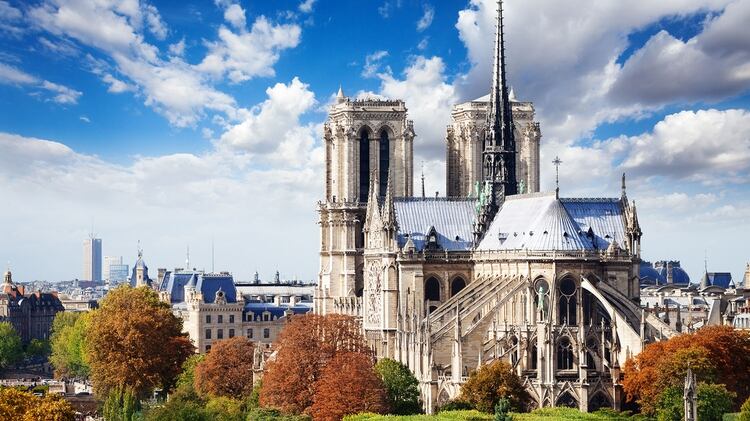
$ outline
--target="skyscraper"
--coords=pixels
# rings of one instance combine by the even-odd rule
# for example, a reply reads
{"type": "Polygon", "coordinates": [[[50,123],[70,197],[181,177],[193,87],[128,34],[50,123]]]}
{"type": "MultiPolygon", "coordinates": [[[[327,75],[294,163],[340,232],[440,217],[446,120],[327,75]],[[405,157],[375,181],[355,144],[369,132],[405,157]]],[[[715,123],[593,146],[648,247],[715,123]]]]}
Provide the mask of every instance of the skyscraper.
{"type": "Polygon", "coordinates": [[[102,240],[98,238],[97,239],[93,233],[83,242],[83,280],[98,281],[102,281],[102,240]]]}

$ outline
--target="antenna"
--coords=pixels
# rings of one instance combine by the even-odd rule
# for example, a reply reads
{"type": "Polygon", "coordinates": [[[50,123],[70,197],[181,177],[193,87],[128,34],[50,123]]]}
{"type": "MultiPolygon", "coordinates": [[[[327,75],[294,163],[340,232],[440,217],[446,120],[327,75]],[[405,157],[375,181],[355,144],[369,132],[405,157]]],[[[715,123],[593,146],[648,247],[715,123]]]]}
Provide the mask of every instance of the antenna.
{"type": "Polygon", "coordinates": [[[562,162],[559,158],[559,156],[556,156],[554,160],[551,162],[555,165],[556,169],[556,199],[559,199],[559,167],[562,162]]]}
{"type": "Polygon", "coordinates": [[[214,265],[215,261],[214,258],[215,258],[214,249],[214,240],[212,237],[211,248],[211,264],[212,262],[211,271],[213,273],[215,273],[215,269],[214,265]]]}

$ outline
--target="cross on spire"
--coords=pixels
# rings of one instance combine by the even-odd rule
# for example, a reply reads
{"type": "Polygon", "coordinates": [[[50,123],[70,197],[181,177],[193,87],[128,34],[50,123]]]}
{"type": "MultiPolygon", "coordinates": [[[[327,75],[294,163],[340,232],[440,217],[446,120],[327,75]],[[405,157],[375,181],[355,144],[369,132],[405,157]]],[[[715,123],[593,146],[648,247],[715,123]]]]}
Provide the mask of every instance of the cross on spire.
{"type": "Polygon", "coordinates": [[[556,156],[554,160],[551,162],[555,165],[556,169],[556,198],[559,199],[559,167],[562,163],[562,162],[559,157],[560,156],[556,156]]]}

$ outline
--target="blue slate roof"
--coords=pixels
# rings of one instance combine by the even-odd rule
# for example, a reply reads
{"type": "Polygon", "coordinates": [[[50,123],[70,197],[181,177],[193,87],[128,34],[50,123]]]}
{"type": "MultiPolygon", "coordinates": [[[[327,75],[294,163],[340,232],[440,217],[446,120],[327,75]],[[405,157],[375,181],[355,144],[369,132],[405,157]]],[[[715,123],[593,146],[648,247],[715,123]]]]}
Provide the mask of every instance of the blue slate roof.
{"type": "MultiPolygon", "coordinates": [[[[295,315],[300,314],[304,314],[310,312],[312,308],[309,306],[296,306],[292,307],[276,305],[272,303],[265,303],[255,300],[246,303],[243,311],[245,315],[251,311],[254,315],[254,320],[258,321],[262,320],[262,314],[265,312],[269,312],[274,319],[277,319],[284,316],[286,310],[290,309],[295,315]]],[[[246,316],[242,315],[246,318],[246,316]]]]}
{"type": "Polygon", "coordinates": [[[615,240],[622,246],[625,241],[625,222],[623,216],[622,202],[618,199],[609,198],[595,199],[557,199],[553,193],[535,193],[508,197],[494,218],[478,249],[485,250],[605,250],[615,240]]]}
{"type": "Polygon", "coordinates": [[[731,273],[717,272],[709,272],[705,275],[708,279],[707,286],[716,286],[724,288],[729,288],[730,286],[734,286],[731,273]]]}
{"type": "Polygon", "coordinates": [[[473,244],[473,223],[476,217],[476,199],[466,198],[395,198],[394,203],[395,211],[399,229],[397,235],[399,247],[403,247],[409,236],[418,251],[424,249],[427,234],[431,227],[435,228],[437,235],[437,242],[442,249],[450,251],[457,250],[470,250],[473,244]]]}
{"type": "Polygon", "coordinates": [[[224,293],[228,303],[233,303],[237,302],[237,295],[232,275],[228,274],[214,274],[204,273],[197,271],[183,271],[175,273],[171,271],[167,271],[161,284],[159,290],[169,292],[171,297],[171,304],[183,303],[185,299],[184,292],[184,288],[188,283],[193,284],[198,291],[202,292],[205,303],[213,303],[215,299],[216,293],[220,288],[224,293]]]}

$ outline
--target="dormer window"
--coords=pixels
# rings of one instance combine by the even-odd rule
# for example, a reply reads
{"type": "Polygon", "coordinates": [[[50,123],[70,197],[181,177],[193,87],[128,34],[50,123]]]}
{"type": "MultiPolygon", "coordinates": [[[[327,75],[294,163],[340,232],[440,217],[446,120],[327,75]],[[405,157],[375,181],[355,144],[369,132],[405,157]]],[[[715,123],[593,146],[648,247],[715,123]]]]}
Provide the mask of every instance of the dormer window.
{"type": "Polygon", "coordinates": [[[427,234],[426,239],[427,239],[427,243],[425,248],[429,250],[435,250],[439,249],[437,230],[433,227],[430,227],[427,234]]]}
{"type": "Polygon", "coordinates": [[[498,234],[498,238],[500,242],[501,245],[506,241],[508,237],[508,233],[502,233],[502,232],[498,234]]]}

